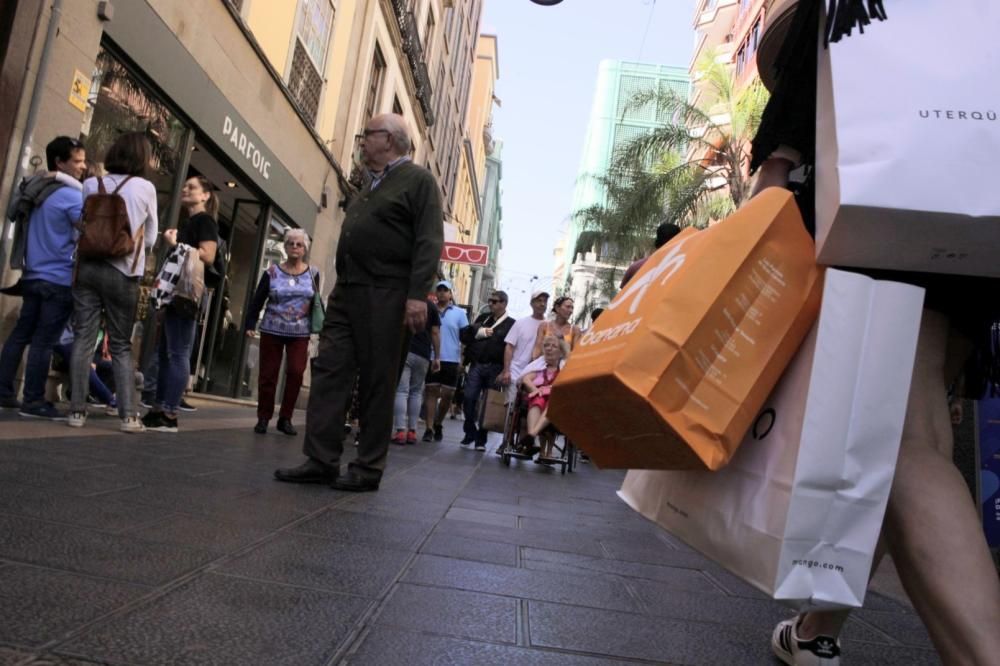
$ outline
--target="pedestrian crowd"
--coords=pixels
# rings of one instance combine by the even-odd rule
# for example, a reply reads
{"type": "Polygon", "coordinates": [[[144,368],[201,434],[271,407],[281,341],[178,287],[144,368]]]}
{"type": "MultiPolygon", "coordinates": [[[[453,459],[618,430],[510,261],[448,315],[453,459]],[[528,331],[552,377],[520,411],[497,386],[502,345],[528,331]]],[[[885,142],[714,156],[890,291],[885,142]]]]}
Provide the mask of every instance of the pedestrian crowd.
{"type": "Polygon", "coordinates": [[[84,428],[88,417],[88,402],[101,402],[109,414],[118,415],[122,432],[135,433],[148,429],[177,432],[177,414],[187,382],[205,265],[214,262],[218,240],[216,219],[218,204],[210,183],[198,174],[186,180],[180,199],[186,213],[179,229],[166,229],[161,240],[168,249],[164,270],[171,266],[185,268],[171,276],[161,271],[156,284],[159,370],[149,412],[140,419],[132,347],[140,283],[153,248],[159,237],[156,188],[147,177],[152,159],[150,141],[141,133],[126,133],[117,138],[103,157],[102,168],[89,175],[85,146],[70,137],[57,137],[46,146],[47,171],[24,180],[13,197],[7,215],[14,221],[15,241],[10,264],[23,270],[19,281],[5,292],[21,296],[22,304],[16,324],[0,352],[0,405],[25,417],[66,421],[70,427],[84,428]],[[67,415],[45,397],[54,350],[58,366],[68,370],[70,408],[67,415]],[[16,398],[15,382],[24,348],[28,348],[21,401],[16,398]],[[191,258],[182,266],[179,260],[183,255],[191,258]]]}

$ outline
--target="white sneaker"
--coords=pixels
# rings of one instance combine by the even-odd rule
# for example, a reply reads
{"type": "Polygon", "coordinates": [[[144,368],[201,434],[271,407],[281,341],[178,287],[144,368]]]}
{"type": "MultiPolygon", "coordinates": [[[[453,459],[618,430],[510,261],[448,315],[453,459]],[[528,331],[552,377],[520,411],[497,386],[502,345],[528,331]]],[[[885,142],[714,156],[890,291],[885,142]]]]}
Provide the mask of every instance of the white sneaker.
{"type": "Polygon", "coordinates": [[[772,636],[772,649],[774,653],[781,661],[790,666],[839,666],[840,644],[835,638],[821,635],[807,641],[800,639],[797,634],[797,626],[800,621],[798,616],[781,622],[776,627],[772,636]]]}
{"type": "Polygon", "coordinates": [[[109,405],[105,407],[105,416],[118,416],[118,406],[109,405]]]}
{"type": "Polygon", "coordinates": [[[146,431],[146,426],[137,418],[139,417],[133,415],[121,420],[120,431],[127,433],[141,433],[146,431]]]}
{"type": "Polygon", "coordinates": [[[71,412],[67,418],[67,425],[70,427],[81,428],[85,425],[87,418],[86,412],[71,412]]]}

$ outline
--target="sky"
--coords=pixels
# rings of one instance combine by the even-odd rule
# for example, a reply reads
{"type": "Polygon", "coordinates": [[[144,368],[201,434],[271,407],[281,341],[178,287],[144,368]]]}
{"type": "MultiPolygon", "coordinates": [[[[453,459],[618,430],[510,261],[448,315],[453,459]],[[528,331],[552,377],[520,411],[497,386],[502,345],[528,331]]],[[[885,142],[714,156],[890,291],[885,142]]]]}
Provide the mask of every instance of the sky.
{"type": "Polygon", "coordinates": [[[555,245],[572,212],[572,200],[599,64],[602,59],[629,60],[688,67],[694,44],[693,15],[695,0],[567,0],[548,8],[523,0],[486,0],[480,31],[498,37],[499,75],[495,90],[502,106],[494,108],[493,135],[503,141],[502,160],[503,217],[501,265],[499,287],[509,292],[511,312],[516,316],[530,312],[529,295],[534,288],[551,288],[555,245]]]}

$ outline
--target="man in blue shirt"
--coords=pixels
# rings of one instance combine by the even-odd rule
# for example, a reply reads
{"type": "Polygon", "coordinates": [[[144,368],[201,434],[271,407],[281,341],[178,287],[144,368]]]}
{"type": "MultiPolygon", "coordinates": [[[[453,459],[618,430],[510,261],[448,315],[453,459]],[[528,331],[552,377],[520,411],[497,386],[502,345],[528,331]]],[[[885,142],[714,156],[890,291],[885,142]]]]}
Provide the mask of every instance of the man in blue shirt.
{"type": "Polygon", "coordinates": [[[50,193],[30,214],[26,235],[23,272],[21,282],[23,302],[17,322],[0,353],[0,408],[19,408],[21,416],[59,420],[65,418],[50,402],[45,401],[45,388],[53,347],[57,342],[73,310],[71,290],[77,234],[75,224],[81,217],[83,200],[81,180],[86,170],[85,150],[80,142],[61,135],[48,144],[46,152],[49,173],[32,177],[53,179],[63,186],[50,193]],[[14,381],[25,346],[30,346],[24,374],[23,404],[17,401],[14,381]]]}
{"type": "Polygon", "coordinates": [[[443,420],[451,403],[456,388],[461,362],[462,347],[459,338],[459,333],[462,328],[469,325],[468,317],[464,309],[454,304],[451,283],[446,280],[440,280],[435,287],[439,314],[441,319],[440,330],[441,345],[440,370],[427,375],[425,387],[425,414],[427,428],[423,436],[423,441],[441,441],[443,437],[443,420]]]}

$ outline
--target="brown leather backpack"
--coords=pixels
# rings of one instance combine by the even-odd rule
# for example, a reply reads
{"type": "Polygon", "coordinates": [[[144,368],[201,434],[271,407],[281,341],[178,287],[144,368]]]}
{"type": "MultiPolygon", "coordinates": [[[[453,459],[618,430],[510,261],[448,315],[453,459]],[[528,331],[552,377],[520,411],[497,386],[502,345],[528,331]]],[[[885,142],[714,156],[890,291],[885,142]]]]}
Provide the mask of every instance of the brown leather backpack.
{"type": "Polygon", "coordinates": [[[142,244],[143,224],[133,238],[131,231],[131,224],[125,201],[119,192],[132,176],[128,176],[111,192],[107,192],[102,177],[98,178],[99,191],[86,197],[84,201],[81,221],[79,226],[80,236],[77,251],[78,259],[108,259],[126,256],[134,251],[133,271],[137,263],[142,244]]]}

